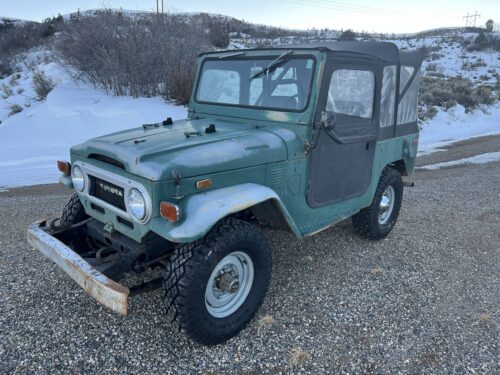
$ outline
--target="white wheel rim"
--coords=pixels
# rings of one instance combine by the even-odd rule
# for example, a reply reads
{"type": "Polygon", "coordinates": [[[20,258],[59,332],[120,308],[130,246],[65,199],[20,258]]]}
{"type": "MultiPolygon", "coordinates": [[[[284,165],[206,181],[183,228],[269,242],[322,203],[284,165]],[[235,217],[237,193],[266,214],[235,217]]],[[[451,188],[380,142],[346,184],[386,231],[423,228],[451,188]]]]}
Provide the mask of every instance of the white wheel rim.
{"type": "Polygon", "coordinates": [[[387,186],[382,195],[381,200],[379,206],[379,214],[378,218],[379,224],[383,225],[388,222],[393,210],[395,201],[395,190],[391,185],[387,186]]]}
{"type": "Polygon", "coordinates": [[[205,293],[205,303],[207,310],[213,317],[222,318],[229,316],[238,310],[245,301],[252,287],[254,276],[254,268],[253,263],[249,255],[241,251],[236,251],[229,254],[218,263],[212,272],[207,283],[205,293]],[[223,275],[229,280],[237,281],[239,287],[233,292],[226,290],[221,287],[221,279],[223,275]]]}

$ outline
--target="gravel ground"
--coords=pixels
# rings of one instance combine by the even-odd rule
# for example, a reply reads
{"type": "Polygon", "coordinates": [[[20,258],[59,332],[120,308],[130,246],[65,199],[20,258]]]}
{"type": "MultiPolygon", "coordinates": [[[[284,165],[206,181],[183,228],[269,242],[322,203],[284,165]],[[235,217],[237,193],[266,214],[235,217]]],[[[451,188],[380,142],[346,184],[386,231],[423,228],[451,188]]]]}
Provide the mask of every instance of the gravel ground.
{"type": "MultiPolygon", "coordinates": [[[[482,165],[454,167],[438,171],[419,171],[416,176],[417,187],[405,190],[404,203],[398,224],[388,238],[379,242],[371,242],[357,237],[348,221],[304,241],[298,241],[285,232],[265,231],[273,247],[275,263],[272,286],[258,315],[240,335],[225,344],[210,348],[198,346],[172,330],[164,318],[159,291],[132,298],[130,317],[119,317],[97,304],[52,263],[30,248],[26,242],[26,226],[36,218],[58,215],[69,193],[56,185],[17,189],[0,193],[0,373],[244,373],[249,374],[272,373],[498,373],[499,367],[500,181],[500,161],[482,165]]],[[[442,162],[443,155],[433,158],[442,162]]]]}

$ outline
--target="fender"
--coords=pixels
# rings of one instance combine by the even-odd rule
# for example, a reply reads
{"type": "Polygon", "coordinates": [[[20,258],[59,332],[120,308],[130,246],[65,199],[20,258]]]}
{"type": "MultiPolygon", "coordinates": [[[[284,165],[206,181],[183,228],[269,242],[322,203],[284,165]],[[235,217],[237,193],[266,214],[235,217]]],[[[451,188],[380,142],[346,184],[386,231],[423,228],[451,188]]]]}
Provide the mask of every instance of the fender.
{"type": "Polygon", "coordinates": [[[252,183],[247,183],[209,191],[189,196],[179,202],[181,210],[182,218],[180,223],[166,225],[164,218],[155,218],[151,223],[151,230],[161,236],[172,242],[179,243],[187,243],[192,242],[201,238],[219,221],[228,215],[236,213],[266,201],[273,200],[277,203],[290,229],[299,239],[303,237],[291,216],[283,204],[276,192],[268,187],[252,183]]]}

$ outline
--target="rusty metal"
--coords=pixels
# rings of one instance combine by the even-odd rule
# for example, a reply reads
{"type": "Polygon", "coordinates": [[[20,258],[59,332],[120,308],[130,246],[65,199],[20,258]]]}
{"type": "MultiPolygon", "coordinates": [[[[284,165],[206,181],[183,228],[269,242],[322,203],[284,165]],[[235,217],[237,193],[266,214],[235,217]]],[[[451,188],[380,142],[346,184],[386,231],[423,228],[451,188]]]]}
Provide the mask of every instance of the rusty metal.
{"type": "Polygon", "coordinates": [[[122,315],[128,315],[128,298],[130,291],[128,288],[110,279],[93,267],[79,255],[63,243],[43,229],[44,221],[38,221],[29,226],[27,234],[28,241],[31,245],[53,261],[73,279],[76,283],[101,304],[122,315]]]}

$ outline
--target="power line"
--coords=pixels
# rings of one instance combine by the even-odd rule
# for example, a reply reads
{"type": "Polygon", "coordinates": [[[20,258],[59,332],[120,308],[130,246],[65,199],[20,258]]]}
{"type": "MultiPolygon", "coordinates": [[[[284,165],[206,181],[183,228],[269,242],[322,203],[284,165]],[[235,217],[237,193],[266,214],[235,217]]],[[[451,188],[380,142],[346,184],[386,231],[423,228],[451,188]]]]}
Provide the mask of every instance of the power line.
{"type": "Polygon", "coordinates": [[[441,14],[425,13],[412,12],[408,11],[396,11],[398,10],[362,6],[360,5],[348,4],[336,1],[320,0],[279,0],[277,1],[285,2],[296,5],[306,6],[324,9],[333,10],[344,12],[359,13],[373,15],[391,15],[395,14],[420,15],[434,16],[445,17],[441,14]]]}

